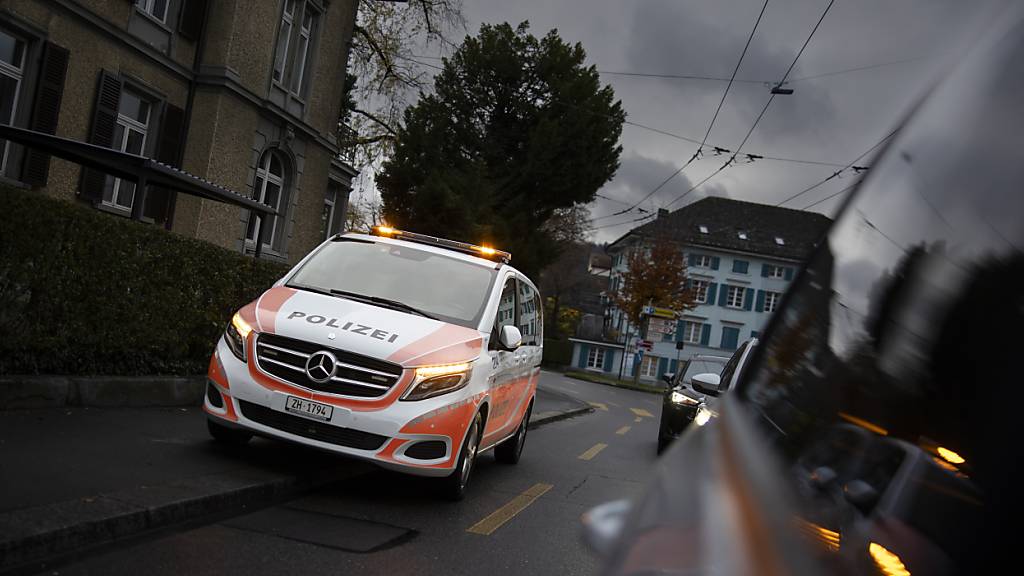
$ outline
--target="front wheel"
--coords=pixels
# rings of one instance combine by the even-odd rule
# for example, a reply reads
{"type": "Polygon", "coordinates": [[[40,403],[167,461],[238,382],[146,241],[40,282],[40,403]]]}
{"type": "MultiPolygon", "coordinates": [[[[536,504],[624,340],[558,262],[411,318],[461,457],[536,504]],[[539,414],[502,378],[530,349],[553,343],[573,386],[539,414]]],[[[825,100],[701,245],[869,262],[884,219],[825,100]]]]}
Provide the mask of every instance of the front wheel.
{"type": "Polygon", "coordinates": [[[443,479],[442,488],[443,495],[450,500],[457,501],[463,499],[475,461],[479,444],[482,421],[482,416],[478,412],[474,418],[467,433],[455,470],[448,476],[443,479]]]}
{"type": "Polygon", "coordinates": [[[498,461],[503,463],[512,465],[517,464],[520,459],[526,436],[529,421],[532,410],[532,402],[531,402],[515,435],[503,442],[495,448],[495,456],[498,461]]]}

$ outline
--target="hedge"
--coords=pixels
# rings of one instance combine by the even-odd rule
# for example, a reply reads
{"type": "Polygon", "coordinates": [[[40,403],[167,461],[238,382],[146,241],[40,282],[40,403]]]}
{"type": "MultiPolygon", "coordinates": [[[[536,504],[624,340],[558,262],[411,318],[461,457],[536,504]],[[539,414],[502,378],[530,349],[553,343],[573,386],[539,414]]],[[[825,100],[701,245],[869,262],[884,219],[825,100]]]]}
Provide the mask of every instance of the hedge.
{"type": "Polygon", "coordinates": [[[563,367],[568,366],[572,363],[573,343],[567,340],[544,339],[544,350],[542,362],[544,365],[554,367],[563,367]]]}
{"type": "Polygon", "coordinates": [[[49,198],[37,193],[0,186],[0,374],[105,374],[128,375],[159,374],[187,375],[204,373],[213,347],[232,312],[257,296],[287,271],[287,265],[259,261],[214,245],[94,210],[81,204],[49,198]]]}

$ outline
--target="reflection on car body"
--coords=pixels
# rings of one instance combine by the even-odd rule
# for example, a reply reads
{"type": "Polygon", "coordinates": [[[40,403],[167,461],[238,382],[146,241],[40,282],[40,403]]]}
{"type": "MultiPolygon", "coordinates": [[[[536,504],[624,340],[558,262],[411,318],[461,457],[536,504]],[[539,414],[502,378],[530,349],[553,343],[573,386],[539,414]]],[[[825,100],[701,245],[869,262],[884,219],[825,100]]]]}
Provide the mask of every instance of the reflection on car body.
{"type": "Polygon", "coordinates": [[[1001,550],[1012,550],[1013,471],[1016,467],[1010,431],[1020,399],[1018,354],[1024,347],[1024,85],[1019,67],[1024,60],[1024,6],[1013,5],[917,110],[846,205],[772,318],[736,392],[723,399],[716,424],[685,435],[663,460],[647,492],[636,502],[606,566],[608,574],[703,573],[971,574],[991,571],[1001,550]]]}

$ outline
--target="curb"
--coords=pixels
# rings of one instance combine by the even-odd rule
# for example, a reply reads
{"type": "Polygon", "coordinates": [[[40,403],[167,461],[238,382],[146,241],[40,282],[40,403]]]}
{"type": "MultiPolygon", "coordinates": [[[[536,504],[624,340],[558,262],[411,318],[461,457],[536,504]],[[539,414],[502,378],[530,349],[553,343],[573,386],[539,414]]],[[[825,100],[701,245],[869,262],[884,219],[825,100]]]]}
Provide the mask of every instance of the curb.
{"type": "Polygon", "coordinates": [[[143,487],[127,491],[0,513],[0,573],[20,568],[27,568],[36,563],[206,516],[243,509],[249,506],[286,498],[327,485],[359,473],[359,468],[337,466],[299,477],[252,471],[238,471],[205,476],[165,486],[143,487]]]}
{"type": "Polygon", "coordinates": [[[560,375],[574,380],[623,389],[647,393],[657,395],[664,395],[666,388],[661,388],[623,385],[584,378],[576,376],[571,372],[565,372],[560,375]]]}
{"type": "Polygon", "coordinates": [[[526,429],[534,429],[543,425],[558,421],[575,417],[584,414],[594,412],[593,406],[586,406],[561,412],[553,412],[538,414],[537,418],[532,418],[528,424],[526,429]]]}

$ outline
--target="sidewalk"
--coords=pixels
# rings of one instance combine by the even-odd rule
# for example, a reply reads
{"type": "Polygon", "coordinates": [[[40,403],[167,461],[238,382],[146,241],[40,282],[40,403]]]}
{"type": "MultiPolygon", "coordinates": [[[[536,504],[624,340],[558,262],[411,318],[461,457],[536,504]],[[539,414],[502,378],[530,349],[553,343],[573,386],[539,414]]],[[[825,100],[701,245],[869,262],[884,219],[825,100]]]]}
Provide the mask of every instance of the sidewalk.
{"type": "MultiPolygon", "coordinates": [[[[223,513],[286,498],[372,469],[374,465],[286,443],[257,438],[241,449],[225,447],[210,441],[201,408],[153,408],[71,408],[0,411],[0,571],[207,515],[223,513]]],[[[590,411],[590,407],[565,395],[539,388],[530,427],[590,411]]]]}

